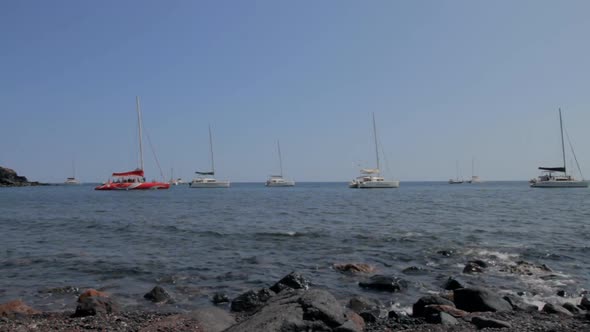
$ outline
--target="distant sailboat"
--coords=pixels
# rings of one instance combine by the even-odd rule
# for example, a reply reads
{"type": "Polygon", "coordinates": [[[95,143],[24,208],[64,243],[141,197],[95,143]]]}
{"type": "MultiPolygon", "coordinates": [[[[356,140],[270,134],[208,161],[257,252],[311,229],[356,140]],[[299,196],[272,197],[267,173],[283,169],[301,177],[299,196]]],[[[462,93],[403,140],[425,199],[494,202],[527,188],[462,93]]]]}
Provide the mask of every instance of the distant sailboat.
{"type": "Polygon", "coordinates": [[[377,139],[377,134],[375,118],[374,112],[372,115],[373,119],[373,124],[374,138],[376,158],[376,164],[377,168],[373,169],[361,169],[361,175],[349,183],[349,188],[367,189],[378,188],[399,188],[399,181],[395,180],[386,180],[380,176],[380,165],[378,148],[377,139]]]}
{"type": "Polygon", "coordinates": [[[171,170],[171,176],[169,181],[170,185],[178,185],[183,183],[181,178],[174,179],[173,172],[173,167],[171,170]]]}
{"type": "Polygon", "coordinates": [[[483,182],[479,176],[475,175],[475,173],[474,169],[476,168],[474,166],[475,162],[473,157],[472,160],[472,168],[471,166],[472,172],[471,172],[472,174],[471,179],[466,182],[470,184],[475,184],[483,182]]]}
{"type": "Polygon", "coordinates": [[[72,177],[68,177],[64,183],[64,184],[69,185],[79,185],[80,183],[81,182],[77,179],[76,178],[76,172],[75,163],[73,159],[72,161],[72,165],[73,175],[72,177]]]}
{"type": "Polygon", "coordinates": [[[209,135],[210,151],[211,171],[206,171],[204,172],[200,171],[194,172],[199,175],[197,178],[193,179],[189,185],[189,187],[194,188],[226,188],[230,187],[230,181],[219,181],[212,177],[215,175],[214,162],[213,152],[212,137],[211,128],[209,125],[209,135]]]}
{"type": "Polygon", "coordinates": [[[456,161],[456,178],[454,179],[449,179],[448,183],[451,184],[462,184],[464,183],[463,179],[459,179],[459,163],[460,162],[456,161]]]}
{"type": "Polygon", "coordinates": [[[283,172],[282,159],[280,145],[279,141],[277,139],[277,146],[279,158],[280,170],[280,174],[278,175],[271,175],[271,176],[266,182],[266,186],[269,187],[291,187],[295,185],[295,182],[291,180],[287,180],[283,178],[283,172]]]}
{"type": "MultiPolygon", "coordinates": [[[[563,163],[563,167],[539,167],[545,174],[529,181],[531,187],[540,188],[588,188],[588,181],[583,180],[577,180],[572,176],[567,174],[565,154],[565,148],[563,132],[563,123],[561,109],[559,109],[561,140],[563,163]],[[563,175],[552,175],[555,173],[563,173],[563,175]]],[[[572,153],[577,164],[577,160],[570,141],[570,146],[572,150],[572,153]]],[[[578,169],[580,169],[578,164],[578,169]]]]}

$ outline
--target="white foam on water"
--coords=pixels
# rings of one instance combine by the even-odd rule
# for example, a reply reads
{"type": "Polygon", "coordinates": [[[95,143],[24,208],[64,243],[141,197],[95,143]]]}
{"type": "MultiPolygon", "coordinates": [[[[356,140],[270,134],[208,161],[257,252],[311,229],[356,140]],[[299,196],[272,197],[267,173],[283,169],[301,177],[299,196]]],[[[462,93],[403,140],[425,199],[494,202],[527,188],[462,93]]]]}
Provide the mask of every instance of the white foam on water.
{"type": "Polygon", "coordinates": [[[494,258],[494,261],[503,262],[513,262],[521,256],[519,254],[496,251],[485,249],[470,249],[465,252],[465,255],[474,256],[482,258],[494,258]]]}

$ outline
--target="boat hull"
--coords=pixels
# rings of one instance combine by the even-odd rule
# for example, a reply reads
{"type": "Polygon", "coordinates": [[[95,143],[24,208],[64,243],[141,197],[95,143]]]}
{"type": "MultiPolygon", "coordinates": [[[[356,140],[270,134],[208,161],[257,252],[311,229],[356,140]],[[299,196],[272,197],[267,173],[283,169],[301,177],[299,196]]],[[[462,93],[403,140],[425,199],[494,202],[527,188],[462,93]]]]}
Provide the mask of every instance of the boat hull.
{"type": "Polygon", "coordinates": [[[99,186],[95,187],[95,190],[100,190],[104,191],[111,190],[121,190],[125,191],[132,190],[150,190],[165,189],[169,189],[170,184],[162,182],[133,182],[129,183],[106,183],[99,186]]]}
{"type": "Polygon", "coordinates": [[[197,189],[204,188],[229,188],[230,186],[230,182],[228,181],[217,181],[215,182],[191,182],[189,185],[190,188],[199,188],[197,189]]]}
{"type": "Polygon", "coordinates": [[[361,182],[354,184],[351,183],[349,186],[350,188],[365,189],[378,189],[395,188],[399,188],[399,181],[364,181],[366,182],[361,182]]]}
{"type": "Polygon", "coordinates": [[[293,181],[274,182],[267,181],[265,185],[268,187],[291,187],[295,186],[295,182],[293,181]]]}
{"type": "Polygon", "coordinates": [[[588,188],[589,184],[588,181],[541,181],[537,182],[534,182],[530,184],[531,187],[536,188],[588,188]]]}

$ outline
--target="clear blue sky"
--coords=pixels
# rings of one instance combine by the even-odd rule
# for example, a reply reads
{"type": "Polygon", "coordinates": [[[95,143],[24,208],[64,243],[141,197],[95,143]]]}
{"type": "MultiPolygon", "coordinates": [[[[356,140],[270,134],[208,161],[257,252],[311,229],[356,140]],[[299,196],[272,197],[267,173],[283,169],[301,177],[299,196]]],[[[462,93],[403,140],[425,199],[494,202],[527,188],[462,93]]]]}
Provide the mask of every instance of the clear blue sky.
{"type": "MultiPolygon", "coordinates": [[[[459,160],[463,176],[470,176],[471,157],[476,158],[483,179],[528,179],[538,174],[536,167],[559,165],[561,159],[557,107],[563,107],[566,125],[586,176],[590,177],[590,42],[590,1],[212,1],[71,1],[0,1],[0,165],[11,167],[33,180],[62,182],[71,172],[71,160],[76,159],[78,177],[85,182],[105,180],[111,172],[130,170],[137,166],[135,95],[141,96],[145,127],[149,133],[167,178],[173,166],[177,175],[190,180],[195,170],[209,168],[207,125],[212,125],[218,178],[236,181],[261,181],[278,170],[276,140],[280,138],[286,175],[298,181],[347,181],[358,174],[358,165],[375,166],[370,113],[376,112],[379,134],[391,176],[401,180],[445,180],[455,175],[455,160],[459,160]]],[[[160,175],[146,143],[146,172],[149,179],[160,175]]]]}

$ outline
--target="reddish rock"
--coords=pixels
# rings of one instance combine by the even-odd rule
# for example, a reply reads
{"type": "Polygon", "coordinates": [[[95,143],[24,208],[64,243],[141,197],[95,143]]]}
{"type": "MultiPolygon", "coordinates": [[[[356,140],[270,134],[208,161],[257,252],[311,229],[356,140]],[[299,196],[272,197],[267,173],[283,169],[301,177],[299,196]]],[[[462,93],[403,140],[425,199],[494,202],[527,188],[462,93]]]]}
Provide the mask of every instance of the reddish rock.
{"type": "Polygon", "coordinates": [[[363,273],[371,273],[375,271],[375,267],[368,264],[362,263],[348,263],[346,264],[334,264],[333,267],[336,270],[342,272],[363,273]]]}
{"type": "Polygon", "coordinates": [[[107,293],[95,290],[96,289],[89,289],[85,291],[78,297],[78,302],[82,302],[85,298],[94,297],[109,297],[107,293]]]}
{"type": "Polygon", "coordinates": [[[71,317],[84,317],[89,316],[102,315],[120,311],[117,303],[112,299],[106,293],[98,291],[94,289],[88,289],[81,294],[78,299],[78,304],[75,312],[71,317]]]}
{"type": "Polygon", "coordinates": [[[25,315],[38,314],[39,312],[28,306],[20,300],[14,300],[0,305],[0,317],[13,317],[16,315],[25,315]]]}
{"type": "Polygon", "coordinates": [[[469,313],[465,311],[449,305],[443,305],[431,304],[433,305],[429,305],[425,306],[423,310],[425,314],[430,314],[434,312],[439,312],[437,313],[443,312],[448,314],[456,318],[462,318],[468,315],[469,313]]]}
{"type": "Polygon", "coordinates": [[[360,331],[364,331],[365,329],[365,322],[363,318],[352,310],[350,310],[346,312],[346,316],[348,320],[352,322],[359,332],[360,331]]]}

